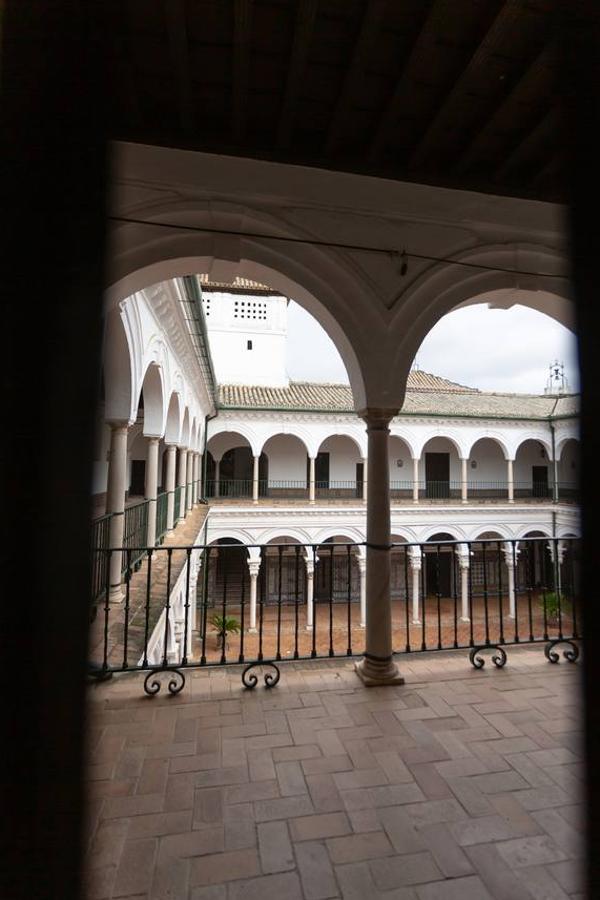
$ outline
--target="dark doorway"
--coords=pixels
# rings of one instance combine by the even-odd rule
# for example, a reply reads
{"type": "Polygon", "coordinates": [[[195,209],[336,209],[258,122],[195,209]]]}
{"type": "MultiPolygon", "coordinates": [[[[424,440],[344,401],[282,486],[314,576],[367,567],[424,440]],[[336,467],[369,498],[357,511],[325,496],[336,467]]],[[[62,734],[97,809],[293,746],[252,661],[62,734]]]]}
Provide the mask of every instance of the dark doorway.
{"type": "Polygon", "coordinates": [[[532,493],[534,497],[539,497],[546,498],[549,496],[548,475],[548,470],[546,466],[532,466],[532,493]]]}
{"type": "MultiPolygon", "coordinates": [[[[315,485],[316,489],[329,489],[329,452],[319,452],[315,459],[315,485]]],[[[309,482],[310,476],[310,458],[307,456],[307,483],[309,482]]]]}
{"type": "Polygon", "coordinates": [[[439,594],[444,597],[451,596],[451,574],[452,552],[445,552],[440,550],[440,552],[435,551],[427,552],[425,556],[426,560],[426,586],[428,595],[439,594]]]}
{"type": "Polygon", "coordinates": [[[131,460],[131,478],[130,483],[129,496],[145,496],[145,478],[146,460],[131,460]]]}
{"type": "Polygon", "coordinates": [[[362,498],[363,494],[364,482],[364,463],[359,461],[356,465],[356,498],[362,498]]]}
{"type": "Polygon", "coordinates": [[[450,497],[450,477],[449,479],[450,466],[449,453],[445,452],[425,452],[425,461],[426,493],[426,498],[446,498],[450,497]]]}

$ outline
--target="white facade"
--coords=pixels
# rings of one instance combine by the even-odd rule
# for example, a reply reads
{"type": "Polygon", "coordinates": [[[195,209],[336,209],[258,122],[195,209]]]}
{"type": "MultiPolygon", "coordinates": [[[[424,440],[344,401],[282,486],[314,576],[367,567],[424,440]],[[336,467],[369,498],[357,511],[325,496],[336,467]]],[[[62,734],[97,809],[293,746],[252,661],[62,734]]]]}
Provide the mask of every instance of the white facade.
{"type": "Polygon", "coordinates": [[[203,296],[203,306],[210,343],[211,354],[217,380],[222,383],[286,386],[289,382],[286,370],[287,301],[284,297],[266,296],[262,294],[233,294],[217,291],[204,291],[203,296]]]}

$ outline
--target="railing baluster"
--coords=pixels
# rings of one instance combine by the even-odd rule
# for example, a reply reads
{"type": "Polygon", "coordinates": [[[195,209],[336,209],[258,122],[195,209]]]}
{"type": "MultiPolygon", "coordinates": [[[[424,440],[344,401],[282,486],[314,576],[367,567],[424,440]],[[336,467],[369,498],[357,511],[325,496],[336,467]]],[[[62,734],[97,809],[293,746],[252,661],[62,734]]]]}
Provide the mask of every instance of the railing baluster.
{"type": "Polygon", "coordinates": [[[202,636],[201,658],[200,662],[202,666],[207,664],[206,654],[207,622],[208,604],[208,592],[209,572],[211,551],[211,547],[204,547],[203,574],[202,607],[202,636]]]}
{"type": "Polygon", "coordinates": [[[426,599],[427,601],[425,586],[426,563],[427,559],[427,554],[423,553],[422,563],[419,574],[421,585],[420,593],[421,599],[422,623],[422,635],[421,650],[424,651],[427,649],[426,634],[426,619],[427,615],[426,610],[426,599]]]}
{"type": "Polygon", "coordinates": [[[278,585],[277,608],[277,631],[276,654],[276,660],[281,660],[281,626],[282,604],[282,570],[283,546],[279,544],[278,551],[278,585]]]}
{"type": "Polygon", "coordinates": [[[438,544],[436,550],[436,592],[437,614],[437,627],[438,639],[437,648],[438,650],[442,649],[441,617],[441,591],[440,568],[440,555],[441,551],[440,544],[438,544]]]}
{"type": "Polygon", "coordinates": [[[143,666],[145,669],[148,665],[148,654],[149,626],[149,620],[151,589],[152,567],[154,549],[150,549],[148,555],[148,560],[146,580],[145,602],[144,621],[144,638],[143,661],[143,666]]]}
{"type": "Polygon", "coordinates": [[[125,587],[124,615],[123,628],[123,656],[122,669],[127,670],[128,641],[129,631],[130,593],[131,569],[131,550],[127,549],[126,554],[125,587]]]}
{"type": "Polygon", "coordinates": [[[312,612],[312,619],[313,623],[312,628],[312,637],[311,658],[316,658],[317,654],[316,647],[317,619],[317,612],[318,606],[316,602],[317,565],[319,564],[315,545],[310,545],[310,549],[312,554],[313,568],[313,589],[312,612]]]}
{"type": "Polygon", "coordinates": [[[244,562],[242,568],[241,591],[240,606],[240,644],[238,662],[243,663],[244,661],[244,647],[245,625],[245,593],[246,575],[249,570],[248,570],[246,558],[244,558],[244,562]]]}
{"type": "Polygon", "coordinates": [[[332,541],[330,551],[330,572],[329,595],[329,656],[334,657],[333,636],[333,606],[334,584],[334,544],[332,541]]]}
{"type": "Polygon", "coordinates": [[[527,586],[528,608],[529,630],[529,639],[531,642],[534,640],[533,625],[532,594],[533,588],[532,581],[535,577],[535,558],[534,553],[535,547],[535,543],[530,540],[527,543],[527,586]]]}
{"type": "Polygon", "coordinates": [[[351,547],[348,543],[346,548],[347,552],[347,656],[352,656],[352,611],[351,606],[352,600],[351,596],[352,582],[352,570],[351,547]]]}
{"type": "Polygon", "coordinates": [[[221,643],[221,653],[220,664],[226,664],[226,654],[227,632],[225,627],[227,616],[227,594],[228,572],[229,567],[227,564],[229,547],[220,545],[219,554],[220,559],[223,552],[224,565],[222,567],[223,580],[222,599],[221,643]]]}
{"type": "Polygon", "coordinates": [[[192,548],[186,548],[186,585],[185,594],[184,617],[183,648],[181,659],[181,665],[187,665],[188,641],[189,616],[190,598],[190,582],[191,556],[192,548]]]}
{"type": "Polygon", "coordinates": [[[503,604],[502,564],[502,556],[501,541],[497,541],[497,566],[498,588],[499,629],[499,641],[501,644],[505,644],[504,629],[503,604]]]}
{"type": "Polygon", "coordinates": [[[167,574],[166,597],[165,610],[164,608],[165,618],[164,642],[163,657],[163,667],[167,667],[168,657],[169,616],[170,608],[171,576],[172,570],[172,549],[170,546],[167,550],[167,574]]]}
{"type": "Polygon", "coordinates": [[[405,649],[407,653],[411,653],[410,634],[410,619],[409,604],[410,606],[408,572],[409,566],[408,547],[406,546],[399,548],[403,554],[404,573],[405,595],[405,626],[406,630],[405,649]]]}
{"type": "Polygon", "coordinates": [[[257,658],[260,662],[263,658],[263,637],[264,615],[265,589],[267,573],[266,572],[269,558],[264,547],[261,552],[262,558],[262,563],[259,570],[259,649],[257,658]]]}
{"type": "Polygon", "coordinates": [[[104,622],[103,670],[105,673],[108,668],[108,643],[109,625],[110,605],[109,601],[110,591],[110,565],[113,551],[109,549],[106,552],[105,587],[104,622]]]}
{"type": "Polygon", "coordinates": [[[299,636],[299,603],[300,599],[299,594],[299,576],[300,554],[300,546],[298,543],[295,547],[295,584],[294,595],[295,599],[294,620],[294,649],[293,658],[298,660],[299,656],[298,642],[299,636]]]}
{"type": "Polygon", "coordinates": [[[484,609],[485,625],[485,644],[490,645],[489,622],[488,595],[487,563],[486,554],[486,543],[484,540],[481,545],[482,553],[483,577],[484,609]]]}
{"type": "Polygon", "coordinates": [[[469,646],[474,647],[474,628],[473,605],[473,567],[471,561],[473,557],[472,552],[472,545],[469,541],[467,545],[469,564],[467,569],[468,577],[468,595],[469,617],[469,646]]]}
{"type": "Polygon", "coordinates": [[[454,648],[458,648],[458,588],[457,569],[458,567],[456,555],[456,548],[454,545],[451,549],[453,584],[453,623],[454,637],[453,644],[454,648]]]}

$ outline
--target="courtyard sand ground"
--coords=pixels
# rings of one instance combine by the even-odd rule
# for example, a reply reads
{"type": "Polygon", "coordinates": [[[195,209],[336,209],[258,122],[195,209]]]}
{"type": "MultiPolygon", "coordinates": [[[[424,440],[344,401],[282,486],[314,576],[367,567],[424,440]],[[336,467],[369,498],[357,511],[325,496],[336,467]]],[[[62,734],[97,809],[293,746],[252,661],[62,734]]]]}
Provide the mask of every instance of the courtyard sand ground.
{"type": "Polygon", "coordinates": [[[437,653],[398,657],[407,684],[400,687],[364,688],[347,660],[284,664],[277,688],[244,691],[238,668],[187,671],[185,688],[177,695],[144,696],[142,675],[122,675],[90,688],[88,868],[89,899],[124,898],[131,900],[281,900],[341,898],[345,900],[527,900],[583,898],[580,875],[583,852],[580,667],[565,663],[549,665],[540,648],[512,648],[506,669],[472,670],[462,653],[437,653]]]}

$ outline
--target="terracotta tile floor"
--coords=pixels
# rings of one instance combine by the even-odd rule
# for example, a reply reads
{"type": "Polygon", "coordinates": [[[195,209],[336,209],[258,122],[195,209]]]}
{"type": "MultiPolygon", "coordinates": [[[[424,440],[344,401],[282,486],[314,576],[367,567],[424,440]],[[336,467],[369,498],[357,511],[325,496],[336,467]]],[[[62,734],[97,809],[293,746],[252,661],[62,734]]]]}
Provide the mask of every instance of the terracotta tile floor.
{"type": "Polygon", "coordinates": [[[323,900],[327,898],[391,900],[581,900],[582,812],[581,718],[578,665],[549,665],[540,647],[511,649],[506,669],[472,670],[462,653],[431,653],[398,657],[406,685],[366,689],[347,660],[284,664],[277,688],[242,689],[239,668],[188,671],[182,693],[144,696],[142,675],[122,675],[90,688],[88,897],[160,900],[323,900]]]}

